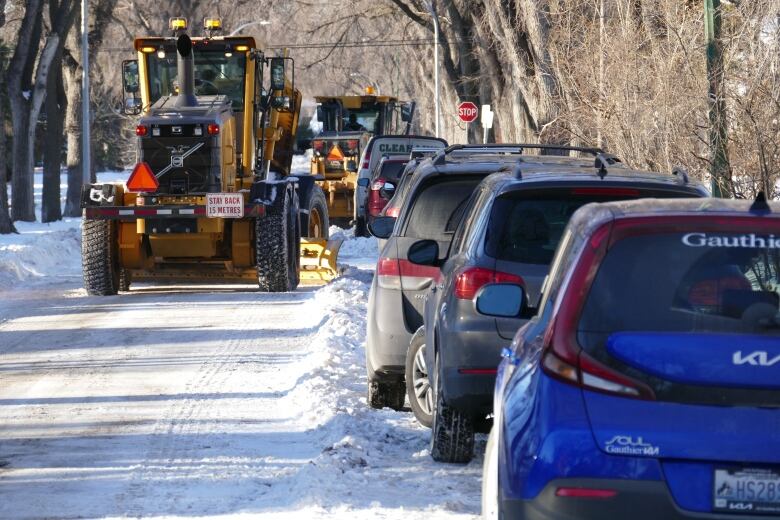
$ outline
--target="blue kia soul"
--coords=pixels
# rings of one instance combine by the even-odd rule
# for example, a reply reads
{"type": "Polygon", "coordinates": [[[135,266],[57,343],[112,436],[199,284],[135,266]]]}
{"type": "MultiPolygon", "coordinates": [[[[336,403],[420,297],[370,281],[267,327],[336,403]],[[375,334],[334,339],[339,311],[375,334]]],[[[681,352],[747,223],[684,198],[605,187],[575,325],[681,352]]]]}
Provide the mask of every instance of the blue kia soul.
{"type": "MultiPolygon", "coordinates": [[[[483,485],[483,515],[488,518],[535,520],[572,519],[622,519],[639,520],[780,518],[780,205],[768,206],[761,195],[754,203],[719,199],[645,200],[588,205],[576,211],[563,235],[544,286],[538,315],[518,331],[499,368],[495,397],[495,421],[487,447],[483,485]]],[[[511,317],[522,312],[523,288],[509,284],[486,285],[474,300],[481,313],[511,317]]]]}

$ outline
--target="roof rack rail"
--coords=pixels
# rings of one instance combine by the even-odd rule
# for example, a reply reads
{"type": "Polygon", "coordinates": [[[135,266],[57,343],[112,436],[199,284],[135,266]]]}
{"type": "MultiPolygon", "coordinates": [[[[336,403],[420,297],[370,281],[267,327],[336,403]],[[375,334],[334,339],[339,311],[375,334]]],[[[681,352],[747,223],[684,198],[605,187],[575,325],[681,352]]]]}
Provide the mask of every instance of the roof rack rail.
{"type": "Polygon", "coordinates": [[[413,159],[425,157],[430,157],[435,155],[443,149],[439,147],[415,146],[411,149],[409,159],[413,159]]]}
{"type": "MultiPolygon", "coordinates": [[[[433,162],[437,165],[444,164],[447,155],[454,152],[465,151],[474,153],[495,154],[523,154],[526,149],[545,150],[572,151],[584,153],[596,156],[606,153],[601,148],[546,144],[524,143],[491,143],[489,144],[457,144],[451,145],[438,153],[435,157],[433,162]]],[[[620,161],[615,157],[618,163],[620,161]]]]}
{"type": "Polygon", "coordinates": [[[684,167],[680,166],[675,166],[672,170],[672,174],[678,177],[678,181],[682,184],[689,184],[689,176],[687,171],[684,167]]]}
{"type": "Polygon", "coordinates": [[[595,163],[595,167],[600,178],[603,179],[608,173],[607,167],[623,162],[619,158],[611,154],[602,152],[596,154],[595,163]]]}

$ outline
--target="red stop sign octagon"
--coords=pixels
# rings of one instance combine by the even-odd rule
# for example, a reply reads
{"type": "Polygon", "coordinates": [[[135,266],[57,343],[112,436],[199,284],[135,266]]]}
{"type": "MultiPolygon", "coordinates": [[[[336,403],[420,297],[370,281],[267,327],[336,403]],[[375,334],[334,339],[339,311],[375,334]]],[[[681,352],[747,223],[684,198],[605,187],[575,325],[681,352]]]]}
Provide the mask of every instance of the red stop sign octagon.
{"type": "Polygon", "coordinates": [[[458,115],[461,121],[468,123],[470,123],[476,120],[478,116],[478,107],[474,103],[469,101],[465,101],[458,105],[458,115]]]}

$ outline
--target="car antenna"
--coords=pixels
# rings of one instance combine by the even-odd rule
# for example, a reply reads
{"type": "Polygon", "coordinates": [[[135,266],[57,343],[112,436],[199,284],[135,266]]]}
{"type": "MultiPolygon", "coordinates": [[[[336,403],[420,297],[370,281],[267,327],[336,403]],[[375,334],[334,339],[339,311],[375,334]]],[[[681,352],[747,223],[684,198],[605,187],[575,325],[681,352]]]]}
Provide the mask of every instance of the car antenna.
{"type": "Polygon", "coordinates": [[[771,209],[767,202],[767,200],[764,192],[760,191],[757,195],[749,211],[753,213],[770,213],[771,209]]]}

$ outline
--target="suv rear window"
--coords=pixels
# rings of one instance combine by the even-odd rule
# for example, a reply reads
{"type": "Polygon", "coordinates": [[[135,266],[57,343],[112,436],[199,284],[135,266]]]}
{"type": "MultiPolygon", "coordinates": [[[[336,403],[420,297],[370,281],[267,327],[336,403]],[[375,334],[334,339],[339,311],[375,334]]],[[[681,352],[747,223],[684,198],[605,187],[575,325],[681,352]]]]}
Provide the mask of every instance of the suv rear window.
{"type": "Polygon", "coordinates": [[[541,190],[518,190],[497,198],[492,208],[488,232],[486,238],[486,251],[488,255],[499,260],[538,265],[549,265],[565,228],[572,214],[583,205],[593,202],[603,202],[636,198],[639,192],[632,196],[626,191],[616,191],[616,195],[598,194],[578,194],[578,188],[564,188],[541,190]]]}
{"type": "Polygon", "coordinates": [[[405,233],[406,237],[430,239],[445,242],[450,240],[460,220],[467,201],[481,180],[481,177],[443,176],[423,186],[414,201],[407,219],[408,224],[405,233]]]}
{"type": "Polygon", "coordinates": [[[379,179],[383,179],[394,184],[397,183],[406,165],[406,162],[400,161],[394,161],[390,162],[386,162],[381,165],[379,173],[377,177],[379,179]]]}
{"type": "Polygon", "coordinates": [[[580,332],[607,333],[622,331],[648,331],[780,335],[780,249],[764,247],[750,247],[768,244],[770,238],[753,235],[753,239],[742,240],[745,234],[681,233],[643,235],[625,238],[611,248],[601,265],[587,299],[579,325],[580,332]]]}

